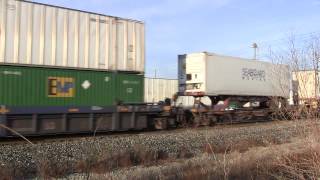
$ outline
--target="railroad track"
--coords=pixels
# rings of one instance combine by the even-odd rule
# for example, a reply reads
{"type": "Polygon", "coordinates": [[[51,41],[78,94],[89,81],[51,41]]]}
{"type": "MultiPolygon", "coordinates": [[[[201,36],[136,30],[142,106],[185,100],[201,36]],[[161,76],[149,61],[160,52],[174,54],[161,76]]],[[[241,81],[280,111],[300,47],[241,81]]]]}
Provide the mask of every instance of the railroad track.
{"type": "MultiPolygon", "coordinates": [[[[94,134],[91,133],[69,134],[47,135],[43,136],[34,136],[28,137],[28,140],[34,144],[43,143],[50,143],[65,142],[66,140],[71,141],[75,141],[84,140],[84,138],[102,138],[106,136],[111,137],[125,137],[127,136],[147,134],[152,135],[163,134],[164,132],[169,134],[182,132],[188,130],[214,130],[224,128],[232,128],[249,127],[266,124],[272,124],[284,122],[279,120],[274,120],[272,121],[253,121],[225,123],[218,123],[213,126],[200,126],[196,128],[194,127],[186,127],[182,128],[172,129],[153,131],[149,130],[141,131],[134,131],[112,132],[101,132],[94,134]]],[[[18,137],[11,137],[9,138],[0,139],[0,145],[22,145],[28,143],[28,142],[18,137]]]]}

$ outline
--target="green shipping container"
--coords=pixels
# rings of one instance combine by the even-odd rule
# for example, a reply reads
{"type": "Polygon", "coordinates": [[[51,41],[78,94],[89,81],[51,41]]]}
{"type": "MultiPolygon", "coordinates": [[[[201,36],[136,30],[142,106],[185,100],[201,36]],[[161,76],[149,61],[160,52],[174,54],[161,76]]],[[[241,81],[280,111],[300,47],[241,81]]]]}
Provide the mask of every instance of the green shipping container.
{"type": "Polygon", "coordinates": [[[48,68],[40,67],[31,67],[4,65],[0,65],[0,105],[11,106],[20,106],[24,107],[41,106],[109,106],[114,105],[117,101],[137,103],[138,102],[143,102],[143,75],[131,74],[116,72],[97,71],[69,69],[48,68]]]}

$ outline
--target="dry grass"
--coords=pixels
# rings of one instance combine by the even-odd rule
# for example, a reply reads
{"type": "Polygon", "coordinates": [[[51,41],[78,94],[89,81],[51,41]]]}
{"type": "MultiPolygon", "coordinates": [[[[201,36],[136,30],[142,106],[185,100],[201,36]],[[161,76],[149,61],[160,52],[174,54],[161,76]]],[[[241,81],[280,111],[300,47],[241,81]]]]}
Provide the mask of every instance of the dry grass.
{"type": "MultiPolygon", "coordinates": [[[[188,159],[182,159],[152,166],[141,166],[132,168],[122,169],[110,173],[100,174],[92,174],[91,179],[126,179],[319,179],[320,175],[320,136],[318,126],[315,125],[314,131],[307,135],[292,140],[292,142],[284,144],[272,144],[268,146],[260,146],[260,144],[246,142],[242,142],[238,145],[228,148],[223,152],[215,153],[209,144],[206,145],[204,154],[188,159]],[[242,143],[244,147],[248,146],[246,149],[239,145],[242,143]]],[[[82,177],[78,175],[72,177],[82,177]]]]}
{"type": "MultiPolygon", "coordinates": [[[[252,148],[243,153],[235,151],[229,154],[228,153],[216,154],[205,154],[189,159],[172,162],[160,165],[147,167],[143,166],[121,170],[105,174],[93,174],[91,179],[177,179],[318,179],[320,174],[320,146],[319,142],[312,142],[300,139],[296,142],[280,145],[273,145],[270,147],[264,147],[252,148]]],[[[72,176],[75,177],[82,177],[80,176],[72,176]]]]}
{"type": "Polygon", "coordinates": [[[301,147],[299,150],[293,151],[282,156],[275,162],[276,166],[274,170],[273,175],[276,179],[319,179],[320,177],[320,134],[319,127],[315,126],[313,131],[307,138],[303,139],[300,143],[301,147]]]}
{"type": "Polygon", "coordinates": [[[0,128],[7,130],[21,138],[27,142],[32,145],[35,145],[33,143],[24,136],[18,132],[13,129],[10,128],[4,125],[0,124],[0,128]]]}

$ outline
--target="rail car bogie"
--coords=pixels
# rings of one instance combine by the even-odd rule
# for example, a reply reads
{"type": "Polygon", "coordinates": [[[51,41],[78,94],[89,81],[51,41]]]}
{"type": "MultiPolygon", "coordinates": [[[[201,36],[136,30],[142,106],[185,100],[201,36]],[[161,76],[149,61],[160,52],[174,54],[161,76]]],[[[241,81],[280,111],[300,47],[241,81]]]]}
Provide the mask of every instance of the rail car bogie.
{"type": "MultiPolygon", "coordinates": [[[[18,133],[25,136],[51,135],[64,134],[95,133],[104,132],[135,131],[155,128],[150,126],[156,124],[150,122],[155,122],[162,112],[163,107],[159,105],[120,105],[114,107],[114,111],[102,108],[98,111],[86,111],[63,113],[55,113],[45,112],[41,114],[35,111],[29,114],[4,114],[0,115],[0,124],[6,128],[1,128],[0,137],[18,136],[18,133]]],[[[164,115],[163,118],[168,119],[164,115]]]]}

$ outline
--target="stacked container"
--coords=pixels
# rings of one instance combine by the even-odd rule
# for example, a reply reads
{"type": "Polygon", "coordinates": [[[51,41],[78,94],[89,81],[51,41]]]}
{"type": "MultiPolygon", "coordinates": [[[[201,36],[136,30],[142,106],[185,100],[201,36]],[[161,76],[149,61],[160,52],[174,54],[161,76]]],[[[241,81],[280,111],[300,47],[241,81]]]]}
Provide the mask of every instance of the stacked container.
{"type": "Polygon", "coordinates": [[[0,106],[93,106],[98,105],[102,106],[111,105],[118,101],[131,102],[143,102],[143,79],[145,59],[144,26],[143,22],[110,16],[30,2],[15,0],[0,0],[0,106]]]}

